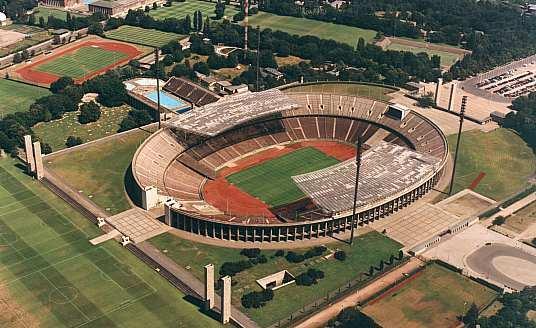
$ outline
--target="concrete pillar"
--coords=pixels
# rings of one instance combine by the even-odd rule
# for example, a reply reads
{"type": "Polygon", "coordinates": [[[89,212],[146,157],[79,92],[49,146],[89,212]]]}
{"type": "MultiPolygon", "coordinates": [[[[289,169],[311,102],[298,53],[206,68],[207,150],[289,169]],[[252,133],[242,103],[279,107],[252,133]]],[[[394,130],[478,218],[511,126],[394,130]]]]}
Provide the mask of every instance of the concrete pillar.
{"type": "Polygon", "coordinates": [[[453,111],[454,107],[454,102],[456,94],[455,95],[457,85],[456,84],[454,81],[451,85],[450,93],[449,98],[448,107],[448,111],[453,111]]]}
{"type": "Polygon", "coordinates": [[[225,324],[229,323],[231,315],[231,278],[230,276],[226,276],[221,278],[223,285],[221,299],[221,324],[225,324]]]}
{"type": "Polygon", "coordinates": [[[213,264],[209,264],[205,266],[204,265],[205,273],[205,287],[204,292],[205,310],[211,310],[214,306],[214,299],[215,301],[214,294],[214,266],[213,264]]]}
{"type": "Polygon", "coordinates": [[[164,219],[166,224],[170,226],[172,225],[172,208],[176,203],[174,200],[170,199],[164,203],[165,217],[164,219]]]}
{"type": "Polygon", "coordinates": [[[149,210],[157,206],[158,202],[158,199],[157,188],[153,186],[146,186],[142,191],[142,208],[146,210],[149,210]]]}
{"type": "Polygon", "coordinates": [[[438,78],[438,81],[436,85],[435,95],[434,100],[437,106],[438,104],[439,106],[439,101],[440,97],[442,82],[443,84],[443,80],[442,78],[438,78]]]}
{"type": "Polygon", "coordinates": [[[41,150],[41,146],[39,141],[37,141],[33,143],[34,156],[35,162],[35,170],[37,179],[40,180],[44,177],[44,171],[42,157],[41,150]]]}
{"type": "Polygon", "coordinates": [[[25,135],[24,137],[25,151],[26,155],[27,171],[28,173],[32,173],[36,171],[35,164],[35,160],[33,152],[33,147],[31,137],[31,135],[25,135]]]}

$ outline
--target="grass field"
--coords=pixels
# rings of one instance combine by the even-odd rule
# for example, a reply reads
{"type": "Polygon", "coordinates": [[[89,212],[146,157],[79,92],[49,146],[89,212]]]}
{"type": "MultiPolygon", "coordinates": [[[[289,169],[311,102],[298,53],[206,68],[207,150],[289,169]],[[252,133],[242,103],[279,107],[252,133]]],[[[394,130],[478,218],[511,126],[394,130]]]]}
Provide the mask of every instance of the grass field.
{"type": "Polygon", "coordinates": [[[74,78],[81,78],[103,68],[118,62],[128,57],[127,54],[120,52],[107,50],[96,47],[84,46],[71,53],[65,54],[52,60],[36,66],[34,70],[38,71],[53,74],[57,76],[68,76],[74,78]]]}
{"type": "Polygon", "coordinates": [[[329,23],[311,19],[286,16],[281,16],[265,12],[260,12],[257,14],[249,17],[249,25],[253,27],[258,25],[262,28],[268,28],[302,36],[307,35],[316,36],[323,39],[333,39],[339,42],[346,43],[353,47],[356,45],[357,41],[360,37],[364,38],[367,42],[371,41],[376,35],[376,31],[363,29],[344,25],[329,23]]]}
{"type": "Polygon", "coordinates": [[[497,295],[494,291],[463,276],[440,266],[432,264],[426,268],[421,275],[396,291],[375,303],[365,307],[363,312],[372,317],[383,327],[402,327],[409,328],[432,327],[457,327],[457,317],[465,313],[473,302],[479,307],[489,304],[497,295]]]}
{"type": "Polygon", "coordinates": [[[452,65],[459,59],[459,55],[443,51],[429,49],[425,47],[417,47],[406,45],[399,44],[395,43],[391,43],[387,48],[388,50],[403,51],[408,51],[416,54],[423,52],[427,53],[430,57],[434,55],[437,55],[441,57],[441,65],[450,67],[452,65]]]}
{"type": "MultiPolygon", "coordinates": [[[[260,325],[264,327],[284,318],[296,311],[342,286],[352,279],[359,277],[361,272],[367,271],[371,265],[377,265],[381,259],[388,259],[391,254],[396,254],[402,246],[394,241],[377,232],[373,231],[362,235],[358,235],[352,247],[342,242],[335,242],[326,245],[330,251],[340,249],[346,251],[347,257],[345,261],[338,261],[332,258],[316,257],[300,263],[291,263],[282,257],[274,257],[275,250],[265,250],[261,252],[268,258],[268,263],[256,265],[252,268],[242,272],[233,277],[233,305],[241,307],[240,299],[242,295],[253,290],[261,290],[255,280],[284,269],[296,275],[310,268],[314,268],[324,271],[325,277],[315,285],[310,287],[290,285],[275,291],[274,299],[265,306],[259,309],[241,309],[260,325]]],[[[151,243],[162,251],[166,250],[166,255],[183,267],[189,266],[191,273],[203,281],[203,266],[209,263],[213,263],[217,273],[222,264],[227,261],[245,260],[245,257],[240,255],[240,249],[222,248],[193,242],[181,239],[170,234],[164,234],[151,239],[151,243]]],[[[295,250],[295,252],[304,252],[304,250],[295,250]]]]}
{"type": "MultiPolygon", "coordinates": [[[[45,23],[50,15],[58,19],[65,20],[66,20],[67,16],[67,12],[62,10],[52,8],[44,7],[40,7],[36,8],[35,13],[36,21],[38,22],[40,17],[41,17],[45,18],[45,23]]],[[[75,14],[71,13],[72,16],[78,16],[75,14]]]]}
{"type": "Polygon", "coordinates": [[[118,137],[103,143],[97,143],[85,148],[73,151],[56,157],[47,164],[50,168],[77,190],[80,190],[102,208],[113,215],[130,208],[130,204],[125,193],[125,175],[135,152],[141,144],[152,132],[139,129],[136,132],[118,137]]]}
{"type": "Polygon", "coordinates": [[[124,249],[114,239],[93,247],[87,240],[100,234],[96,227],[80,215],[38,182],[23,174],[16,161],[11,159],[1,159],[0,164],[0,195],[2,211],[0,218],[0,327],[148,327],[203,327],[219,327],[218,322],[201,314],[197,307],[187,302],[182,294],[152,270],[124,249]]]}
{"type": "Polygon", "coordinates": [[[164,32],[152,29],[145,29],[138,27],[124,25],[117,29],[105,32],[105,36],[110,39],[140,44],[152,47],[160,47],[172,41],[178,40],[185,37],[176,33],[164,32]]]}
{"type": "MultiPolygon", "coordinates": [[[[199,9],[202,13],[204,22],[206,16],[213,18],[215,17],[215,8],[216,2],[212,2],[192,0],[189,0],[185,2],[173,2],[171,7],[160,7],[156,10],[150,10],[149,15],[156,19],[161,20],[168,18],[172,18],[181,19],[189,15],[192,20],[193,18],[193,13],[199,9]]],[[[237,7],[230,5],[226,5],[224,15],[224,17],[231,19],[238,11],[237,7]]]]}
{"type": "MultiPolygon", "coordinates": [[[[462,136],[454,187],[454,193],[469,187],[474,180],[482,172],[486,174],[475,189],[475,191],[496,200],[501,200],[528,186],[527,178],[534,174],[536,167],[536,157],[534,153],[518,135],[510,130],[500,128],[491,132],[473,131],[464,132],[462,136]]],[[[450,151],[454,155],[457,135],[449,135],[448,139],[450,151]]]]}
{"type": "Polygon", "coordinates": [[[506,218],[505,227],[514,231],[520,233],[527,229],[530,225],[536,222],[536,202],[534,202],[523,208],[506,218]]]}
{"type": "Polygon", "coordinates": [[[7,114],[21,111],[25,111],[29,109],[30,105],[34,103],[36,99],[49,95],[51,94],[47,89],[28,85],[21,83],[4,79],[0,79],[0,98],[3,101],[0,101],[0,118],[7,114]]]}
{"type": "Polygon", "coordinates": [[[98,121],[86,124],[80,124],[78,121],[79,112],[66,112],[61,119],[48,122],[43,122],[38,124],[32,128],[36,135],[41,138],[44,142],[49,143],[54,151],[66,148],[65,142],[69,136],[81,137],[84,142],[92,141],[116,133],[120,126],[121,121],[126,117],[131,108],[128,104],[114,108],[102,108],[101,116],[98,121]]]}
{"type": "Polygon", "coordinates": [[[226,177],[228,181],[244,191],[260,199],[270,206],[274,207],[290,203],[296,201],[305,196],[292,180],[291,176],[310,172],[334,165],[339,162],[335,158],[331,157],[316,149],[311,147],[307,147],[292,152],[279,157],[230,175],[226,177]]]}
{"type": "Polygon", "coordinates": [[[376,99],[383,101],[388,101],[392,99],[388,94],[394,92],[394,90],[389,88],[379,86],[350,83],[319,83],[321,84],[300,85],[290,88],[284,90],[284,92],[311,92],[328,93],[344,95],[352,95],[376,99]]]}

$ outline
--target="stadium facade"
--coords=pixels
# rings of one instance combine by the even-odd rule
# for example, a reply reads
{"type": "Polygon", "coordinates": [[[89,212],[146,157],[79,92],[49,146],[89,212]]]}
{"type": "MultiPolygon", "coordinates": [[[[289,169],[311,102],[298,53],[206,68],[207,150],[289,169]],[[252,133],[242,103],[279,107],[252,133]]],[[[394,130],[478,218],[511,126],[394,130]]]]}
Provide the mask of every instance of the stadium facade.
{"type": "Polygon", "coordinates": [[[146,206],[151,207],[158,203],[165,203],[166,223],[175,228],[194,234],[216,239],[253,242],[283,242],[313,239],[346,232],[351,229],[353,182],[356,167],[352,159],[328,168],[293,177],[296,184],[304,193],[313,210],[300,212],[294,208],[292,216],[276,215],[272,217],[244,216],[228,213],[223,209],[214,207],[203,198],[203,189],[207,181],[215,179],[221,169],[264,150],[308,140],[328,141],[351,145],[360,137],[367,149],[363,155],[357,207],[356,224],[363,225],[386,216],[414,202],[433,188],[442,176],[448,157],[448,147],[445,136],[435,124],[418,113],[372,99],[356,96],[317,92],[294,92],[291,85],[278,89],[225,97],[205,106],[195,108],[171,121],[152,135],[139,147],[132,161],[132,174],[144,197],[146,206]]]}

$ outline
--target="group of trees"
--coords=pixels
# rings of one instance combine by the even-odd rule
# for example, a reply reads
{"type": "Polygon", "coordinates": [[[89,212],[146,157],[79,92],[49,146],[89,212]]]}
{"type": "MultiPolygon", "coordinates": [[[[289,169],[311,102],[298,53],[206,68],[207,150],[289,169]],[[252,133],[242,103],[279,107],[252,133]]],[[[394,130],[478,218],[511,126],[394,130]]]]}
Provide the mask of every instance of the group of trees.
{"type": "Polygon", "coordinates": [[[512,107],[516,112],[512,112],[507,115],[504,122],[504,127],[513,129],[518,132],[521,137],[526,141],[533,150],[536,150],[536,91],[526,96],[519,97],[512,102],[512,107]]]}
{"type": "Polygon", "coordinates": [[[260,249],[252,248],[254,249],[243,249],[240,254],[248,258],[247,260],[243,260],[232,262],[224,262],[220,268],[219,273],[222,276],[227,276],[225,275],[233,276],[258,264],[265,263],[268,261],[265,255],[261,254],[260,249]]]}
{"type": "Polygon", "coordinates": [[[293,251],[289,251],[285,256],[286,260],[291,263],[299,263],[304,261],[307,259],[314,257],[319,256],[325,253],[327,249],[325,246],[316,246],[311,249],[307,250],[304,254],[297,253],[293,251]]]}
{"type": "Polygon", "coordinates": [[[480,317],[477,321],[481,328],[507,328],[511,327],[530,328],[536,328],[536,322],[528,317],[528,312],[532,310],[536,309],[536,287],[526,287],[525,289],[519,292],[502,294],[499,298],[502,308],[497,313],[490,317],[480,317]]]}
{"type": "Polygon", "coordinates": [[[89,16],[76,16],[72,15],[68,12],[66,15],[66,19],[62,19],[51,15],[45,19],[42,15],[36,20],[35,14],[28,15],[21,18],[24,23],[31,25],[35,25],[44,28],[63,28],[71,30],[76,30],[88,27],[96,24],[100,26],[100,22],[106,19],[104,15],[100,13],[95,13],[89,16]]]}
{"type": "Polygon", "coordinates": [[[247,293],[242,296],[241,301],[242,305],[246,308],[259,308],[264,306],[268,302],[273,299],[274,293],[272,289],[268,288],[261,291],[255,291],[247,293]]]}
{"type": "Polygon", "coordinates": [[[302,286],[310,286],[314,284],[317,284],[318,280],[323,279],[324,277],[324,272],[320,270],[312,268],[310,268],[305,272],[298,275],[295,279],[297,285],[302,286]]]}

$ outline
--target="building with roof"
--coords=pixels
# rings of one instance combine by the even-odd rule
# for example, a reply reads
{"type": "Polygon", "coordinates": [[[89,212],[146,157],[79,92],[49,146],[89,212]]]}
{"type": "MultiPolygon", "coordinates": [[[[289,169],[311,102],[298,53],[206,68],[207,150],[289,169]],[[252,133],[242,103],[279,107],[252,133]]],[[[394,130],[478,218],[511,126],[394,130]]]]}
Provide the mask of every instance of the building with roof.
{"type": "Polygon", "coordinates": [[[39,0],[39,4],[42,5],[53,7],[68,8],[73,7],[84,4],[83,0],[39,0]]]}
{"type": "MultiPolygon", "coordinates": [[[[133,107],[146,109],[150,109],[156,111],[158,110],[158,97],[160,97],[160,112],[167,113],[165,112],[178,114],[186,112],[192,108],[192,104],[177,97],[163,90],[157,91],[157,81],[153,78],[136,78],[124,82],[129,98],[129,102],[133,107]]],[[[160,80],[160,86],[164,86],[165,82],[160,80]]]]}
{"type": "Polygon", "coordinates": [[[162,0],[157,1],[147,0],[119,0],[111,1],[103,0],[99,0],[92,3],[88,4],[88,8],[91,13],[95,13],[99,12],[107,16],[118,16],[126,14],[130,10],[135,10],[155,3],[159,4],[163,2],[162,0]]]}

